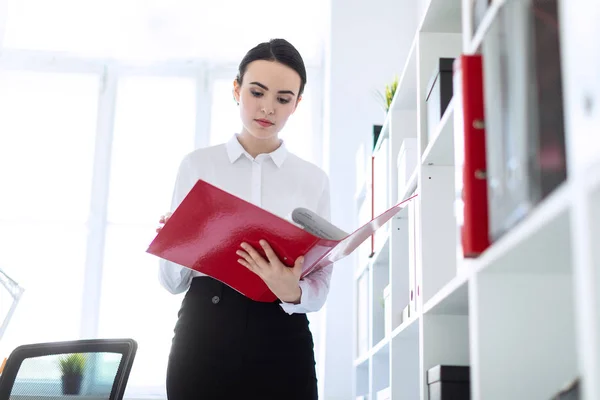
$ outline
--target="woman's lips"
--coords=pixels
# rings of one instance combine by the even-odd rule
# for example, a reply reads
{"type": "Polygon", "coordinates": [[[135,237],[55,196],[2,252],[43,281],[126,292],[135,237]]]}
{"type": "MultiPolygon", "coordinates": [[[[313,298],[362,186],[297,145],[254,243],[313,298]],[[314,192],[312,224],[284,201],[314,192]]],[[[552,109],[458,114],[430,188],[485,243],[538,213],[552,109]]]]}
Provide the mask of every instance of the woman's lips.
{"type": "Polygon", "coordinates": [[[255,121],[259,124],[264,127],[268,127],[274,125],[272,122],[264,119],[256,119],[255,121]]]}

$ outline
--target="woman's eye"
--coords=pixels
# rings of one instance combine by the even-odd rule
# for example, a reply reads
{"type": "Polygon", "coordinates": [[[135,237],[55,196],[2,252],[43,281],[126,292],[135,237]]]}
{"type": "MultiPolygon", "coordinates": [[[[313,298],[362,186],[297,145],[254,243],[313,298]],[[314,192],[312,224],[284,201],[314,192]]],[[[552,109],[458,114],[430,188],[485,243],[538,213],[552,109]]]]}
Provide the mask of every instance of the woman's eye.
{"type": "Polygon", "coordinates": [[[255,91],[251,91],[252,95],[255,97],[261,97],[263,94],[260,92],[255,91]]]}
{"type": "Polygon", "coordinates": [[[290,102],[290,100],[282,98],[279,98],[279,102],[282,104],[286,104],[290,102]]]}

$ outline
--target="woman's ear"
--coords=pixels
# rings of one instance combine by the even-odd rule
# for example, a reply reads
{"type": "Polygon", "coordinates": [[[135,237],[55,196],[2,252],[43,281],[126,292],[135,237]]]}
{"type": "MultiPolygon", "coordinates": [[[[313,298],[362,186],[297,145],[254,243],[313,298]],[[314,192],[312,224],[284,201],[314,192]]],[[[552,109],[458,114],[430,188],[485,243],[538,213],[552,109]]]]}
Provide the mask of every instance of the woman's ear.
{"type": "Polygon", "coordinates": [[[234,78],[233,84],[233,88],[232,92],[234,99],[239,106],[240,100],[240,90],[241,88],[239,83],[236,78],[235,80],[234,78]]]}

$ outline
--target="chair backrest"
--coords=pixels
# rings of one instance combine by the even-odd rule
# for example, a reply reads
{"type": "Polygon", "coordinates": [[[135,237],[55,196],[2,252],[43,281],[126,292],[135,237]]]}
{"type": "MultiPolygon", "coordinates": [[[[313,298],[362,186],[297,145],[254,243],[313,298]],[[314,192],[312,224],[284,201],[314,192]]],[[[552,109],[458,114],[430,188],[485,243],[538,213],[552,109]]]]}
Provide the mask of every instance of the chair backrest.
{"type": "Polygon", "coordinates": [[[80,396],[87,399],[100,400],[122,400],[137,350],[137,342],[131,339],[90,339],[72,341],[32,344],[19,346],[10,354],[0,379],[0,400],[8,400],[12,398],[41,398],[51,396],[58,398],[64,395],[68,395],[75,400],[80,396]]]}

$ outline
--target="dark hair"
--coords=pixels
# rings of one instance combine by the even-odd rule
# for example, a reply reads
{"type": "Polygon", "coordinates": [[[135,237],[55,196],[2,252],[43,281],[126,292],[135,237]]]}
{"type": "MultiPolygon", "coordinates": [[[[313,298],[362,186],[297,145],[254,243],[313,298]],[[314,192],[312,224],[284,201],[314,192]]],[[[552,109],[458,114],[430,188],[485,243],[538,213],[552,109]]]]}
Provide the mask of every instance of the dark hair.
{"type": "Polygon", "coordinates": [[[293,45],[284,39],[271,39],[270,41],[261,43],[250,50],[246,54],[239,65],[238,74],[236,80],[241,86],[243,78],[248,66],[251,62],[259,60],[276,61],[289,67],[296,71],[299,75],[301,79],[301,83],[298,96],[303,93],[307,80],[306,69],[301,55],[293,45]]]}

